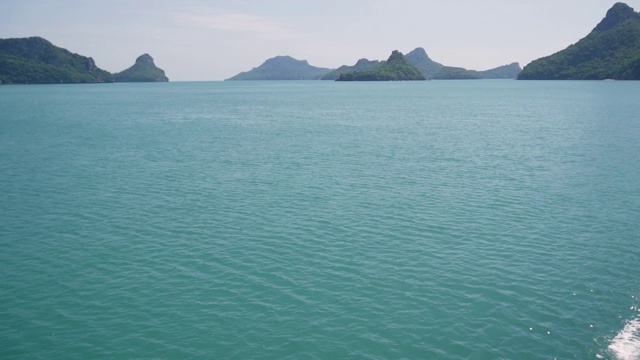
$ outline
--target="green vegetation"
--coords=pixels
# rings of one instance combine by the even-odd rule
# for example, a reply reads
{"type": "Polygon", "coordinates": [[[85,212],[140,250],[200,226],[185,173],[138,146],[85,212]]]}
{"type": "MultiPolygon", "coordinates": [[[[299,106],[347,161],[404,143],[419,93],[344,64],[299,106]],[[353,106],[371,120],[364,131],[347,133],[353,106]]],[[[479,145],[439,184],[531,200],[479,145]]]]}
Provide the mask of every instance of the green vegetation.
{"type": "Polygon", "coordinates": [[[433,76],[433,79],[438,80],[458,80],[479,79],[481,78],[477,71],[464,69],[459,67],[453,67],[445,66],[433,76]]]}
{"type": "Polygon", "coordinates": [[[95,83],[114,82],[111,73],[98,68],[92,58],[72,53],[67,50],[55,46],[45,39],[38,37],[9,39],[0,39],[0,84],[42,84],[65,83],[95,83]]]}
{"type": "Polygon", "coordinates": [[[137,58],[135,64],[131,67],[119,73],[113,75],[115,82],[166,82],[170,80],[165,75],[164,71],[155,65],[152,57],[146,53],[137,58]]]}
{"type": "MultiPolygon", "coordinates": [[[[151,56],[144,54],[137,58],[133,66],[119,73],[113,74],[98,68],[92,58],[82,56],[57,47],[41,37],[18,39],[0,39],[0,84],[92,83],[99,82],[165,82],[169,80],[162,69],[156,66],[151,56]]],[[[461,68],[447,67],[430,59],[423,48],[416,48],[405,56],[395,50],[387,61],[361,59],[353,66],[343,66],[334,70],[310,66],[307,61],[294,59],[288,56],[279,56],[266,60],[262,65],[249,71],[240,73],[226,80],[309,80],[376,81],[443,79],[513,78],[520,69],[517,63],[490,70],[480,72],[461,68]]],[[[640,72],[640,57],[628,70],[631,77],[640,72]]],[[[629,15],[623,12],[622,16],[629,15]]]]}
{"type": "Polygon", "coordinates": [[[394,50],[391,55],[386,61],[382,62],[370,70],[356,72],[352,72],[341,74],[337,81],[396,81],[419,80],[425,80],[425,78],[420,71],[409,63],[402,53],[396,50],[394,50]]]}
{"type": "Polygon", "coordinates": [[[260,66],[249,71],[240,73],[226,80],[316,80],[328,73],[332,69],[319,68],[309,65],[306,60],[297,60],[289,56],[278,56],[267,60],[260,66]]]}
{"type": "Polygon", "coordinates": [[[341,75],[346,73],[353,72],[366,71],[372,69],[381,62],[377,60],[371,61],[363,58],[363,59],[358,60],[356,64],[352,66],[348,66],[346,65],[342,66],[337,69],[330,72],[321,77],[321,80],[337,80],[341,75]]]}
{"type": "Polygon", "coordinates": [[[624,3],[616,3],[607,13],[605,18],[583,39],[563,50],[554,54],[534,61],[525,67],[517,79],[530,80],[566,80],[570,79],[583,80],[599,80],[608,79],[631,80],[640,80],[640,14],[624,3]]]}
{"type": "Polygon", "coordinates": [[[426,52],[423,48],[418,47],[404,56],[398,51],[395,59],[393,53],[390,59],[394,59],[393,66],[387,61],[359,59],[354,66],[344,65],[335,70],[316,68],[303,61],[296,60],[288,56],[280,56],[269,59],[260,66],[249,71],[241,73],[227,80],[312,80],[369,81],[402,80],[447,79],[515,79],[521,70],[519,64],[515,63],[484,71],[467,70],[462,68],[447,67],[430,59],[426,52]],[[418,70],[422,76],[417,75],[414,70],[418,70]]]}

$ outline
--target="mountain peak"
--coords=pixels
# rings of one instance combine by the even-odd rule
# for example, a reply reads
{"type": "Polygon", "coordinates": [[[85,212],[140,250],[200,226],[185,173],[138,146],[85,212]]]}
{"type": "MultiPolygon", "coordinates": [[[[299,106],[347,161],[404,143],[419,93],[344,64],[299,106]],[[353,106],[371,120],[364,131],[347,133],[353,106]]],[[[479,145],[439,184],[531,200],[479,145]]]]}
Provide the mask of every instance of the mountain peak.
{"type": "Polygon", "coordinates": [[[630,19],[640,19],[640,14],[634,11],[634,9],[624,3],[618,2],[611,7],[607,12],[605,17],[594,29],[594,31],[604,31],[609,29],[617,25],[630,19]]]}
{"type": "Polygon", "coordinates": [[[153,58],[147,53],[141,55],[136,59],[136,63],[148,64],[153,65],[155,66],[153,58]]]}
{"type": "Polygon", "coordinates": [[[418,47],[410,52],[405,56],[408,61],[414,66],[419,69],[425,78],[432,78],[437,72],[443,68],[443,65],[434,61],[430,59],[426,52],[422,47],[418,47]]]}
{"type": "Polygon", "coordinates": [[[340,75],[337,81],[395,81],[418,80],[425,80],[425,79],[420,70],[410,64],[403,54],[399,50],[394,50],[391,54],[386,62],[381,62],[377,64],[371,69],[363,71],[353,71],[340,74],[340,75]]]}
{"type": "Polygon", "coordinates": [[[263,62],[263,64],[249,71],[240,73],[226,80],[308,80],[317,79],[332,70],[328,69],[315,67],[311,65],[305,60],[298,60],[290,56],[276,56],[263,62]]]}
{"type": "Polygon", "coordinates": [[[362,58],[360,59],[356,62],[355,66],[359,66],[370,63],[372,61],[369,61],[369,60],[365,58],[362,58]]]}
{"type": "Polygon", "coordinates": [[[428,58],[428,56],[424,48],[420,47],[418,47],[405,55],[408,57],[410,56],[421,57],[425,58],[424,57],[428,58]]]}
{"type": "Polygon", "coordinates": [[[305,60],[299,60],[287,55],[283,55],[285,56],[276,56],[272,58],[268,59],[264,62],[264,65],[276,65],[297,64],[301,64],[308,65],[308,62],[305,60]]]}
{"type": "Polygon", "coordinates": [[[393,50],[392,53],[387,60],[387,62],[397,61],[400,60],[404,60],[404,56],[401,52],[397,50],[393,50]]]}
{"type": "Polygon", "coordinates": [[[49,41],[39,36],[35,36],[27,38],[26,39],[27,41],[33,43],[39,43],[48,45],[52,45],[53,44],[49,41]]]}
{"type": "Polygon", "coordinates": [[[574,44],[554,54],[536,60],[527,65],[519,75],[517,79],[532,80],[601,80],[605,79],[628,80],[640,80],[640,14],[624,3],[616,3],[606,14],[602,21],[587,35],[574,44]]]}

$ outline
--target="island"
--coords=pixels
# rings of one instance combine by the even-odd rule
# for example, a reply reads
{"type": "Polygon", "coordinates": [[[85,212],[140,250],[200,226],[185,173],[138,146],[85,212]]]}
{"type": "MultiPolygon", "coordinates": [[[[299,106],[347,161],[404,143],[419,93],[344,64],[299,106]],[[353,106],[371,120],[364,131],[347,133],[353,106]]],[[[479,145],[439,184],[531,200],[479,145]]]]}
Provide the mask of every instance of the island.
{"type": "Polygon", "coordinates": [[[517,78],[520,80],[603,80],[607,79],[624,80],[640,80],[640,14],[624,3],[616,3],[608,11],[604,19],[585,37],[567,48],[552,55],[535,60],[526,66],[517,78]]]}
{"type": "MultiPolygon", "coordinates": [[[[353,65],[344,65],[334,69],[319,68],[311,65],[305,60],[298,60],[288,56],[277,56],[266,60],[262,65],[248,71],[242,72],[226,80],[338,80],[342,77],[342,81],[353,81],[351,76],[359,72],[357,81],[364,81],[363,76],[375,77],[370,71],[379,71],[386,72],[386,61],[372,60],[361,58],[353,65]]],[[[468,70],[463,68],[446,66],[431,59],[423,48],[419,47],[404,55],[404,67],[417,69],[424,79],[436,79],[440,80],[459,79],[515,79],[522,70],[517,62],[484,71],[468,70]]],[[[390,79],[400,79],[401,77],[390,76],[390,79]]],[[[381,79],[386,78],[382,75],[381,79]]]]}
{"type": "Polygon", "coordinates": [[[114,82],[168,82],[169,80],[164,71],[156,66],[153,59],[150,55],[145,53],[137,58],[134,65],[124,71],[114,74],[113,74],[114,82]]]}
{"type": "Polygon", "coordinates": [[[352,66],[344,65],[328,73],[321,77],[321,80],[335,80],[339,78],[343,74],[353,72],[366,71],[372,69],[381,62],[377,60],[370,60],[363,58],[357,61],[355,65],[352,66]]]}
{"type": "Polygon", "coordinates": [[[289,56],[277,56],[267,60],[259,66],[248,71],[240,73],[224,81],[245,80],[318,80],[324,75],[328,73],[331,69],[315,67],[311,65],[305,60],[298,60],[289,56]]]}
{"type": "Polygon", "coordinates": [[[355,71],[341,74],[336,81],[404,81],[425,80],[425,78],[421,72],[417,68],[410,64],[403,54],[395,49],[387,60],[380,63],[371,69],[363,71],[355,71]]]}
{"type": "Polygon", "coordinates": [[[432,79],[436,73],[437,73],[445,66],[441,64],[430,59],[423,47],[418,47],[413,50],[405,55],[408,62],[419,70],[426,79],[432,79]]]}
{"type": "Polygon", "coordinates": [[[155,66],[153,59],[149,54],[140,55],[133,66],[121,72],[114,74],[97,67],[93,58],[73,53],[66,49],[54,45],[43,37],[30,37],[28,38],[20,38],[0,39],[0,84],[57,84],[80,83],[146,82],[165,82],[169,81],[163,70],[155,66]]]}
{"type": "Polygon", "coordinates": [[[455,67],[445,66],[432,76],[434,80],[451,80],[474,79],[516,79],[518,75],[522,70],[521,66],[516,62],[513,63],[484,71],[469,70],[459,67],[455,67]]]}

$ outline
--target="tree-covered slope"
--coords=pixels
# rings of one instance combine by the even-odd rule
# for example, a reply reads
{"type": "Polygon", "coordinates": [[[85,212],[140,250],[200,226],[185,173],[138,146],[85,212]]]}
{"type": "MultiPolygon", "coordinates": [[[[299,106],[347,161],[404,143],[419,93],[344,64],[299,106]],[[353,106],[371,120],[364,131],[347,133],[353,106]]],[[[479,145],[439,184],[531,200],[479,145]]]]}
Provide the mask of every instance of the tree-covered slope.
{"type": "Polygon", "coordinates": [[[312,66],[305,60],[298,60],[288,56],[278,56],[267,60],[261,65],[249,71],[240,73],[226,80],[315,80],[328,73],[332,69],[320,68],[312,66]]]}
{"type": "Polygon", "coordinates": [[[143,54],[137,58],[135,64],[129,68],[119,73],[113,75],[115,82],[166,82],[170,80],[166,76],[164,71],[156,66],[152,57],[148,54],[143,54]]]}
{"type": "Polygon", "coordinates": [[[380,63],[380,61],[376,60],[371,61],[365,58],[358,60],[356,64],[352,66],[344,65],[322,76],[320,80],[335,80],[339,78],[343,74],[351,72],[364,71],[372,69],[380,63]]]}
{"type": "Polygon", "coordinates": [[[472,70],[468,70],[460,67],[455,67],[445,66],[436,73],[431,77],[435,80],[460,80],[479,79],[481,78],[477,71],[472,70]]]}
{"type": "Polygon", "coordinates": [[[42,84],[65,83],[92,83],[113,82],[113,76],[108,72],[98,68],[92,58],[72,53],[65,49],[55,46],[45,39],[38,37],[22,38],[0,39],[0,84],[42,84]]]}
{"type": "Polygon", "coordinates": [[[605,18],[583,39],[563,50],[554,54],[534,61],[525,67],[517,79],[530,80],[566,80],[570,79],[587,80],[617,79],[622,80],[640,80],[640,14],[624,3],[616,3],[607,13],[605,18]]]}
{"type": "Polygon", "coordinates": [[[425,78],[419,70],[410,64],[401,52],[394,50],[388,59],[369,70],[358,72],[353,72],[341,74],[337,81],[396,81],[419,80],[425,80],[425,78]]]}

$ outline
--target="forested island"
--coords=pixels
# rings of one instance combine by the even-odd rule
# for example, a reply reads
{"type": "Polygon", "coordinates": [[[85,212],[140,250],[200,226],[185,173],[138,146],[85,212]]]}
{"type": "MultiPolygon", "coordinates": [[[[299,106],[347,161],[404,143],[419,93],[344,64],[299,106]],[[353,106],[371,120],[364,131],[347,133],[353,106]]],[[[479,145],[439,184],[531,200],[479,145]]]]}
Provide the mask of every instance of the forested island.
{"type": "Polygon", "coordinates": [[[162,70],[156,67],[150,55],[146,54],[139,57],[134,66],[120,73],[112,74],[98,67],[92,58],[73,53],[63,48],[57,47],[47,40],[39,37],[0,39],[0,84],[53,84],[76,83],[104,83],[140,81],[146,82],[169,81],[162,70]]]}
{"type": "Polygon", "coordinates": [[[419,70],[408,62],[408,61],[401,52],[394,50],[390,56],[386,61],[381,62],[368,70],[347,72],[340,75],[337,81],[401,81],[424,80],[426,79],[419,70]]]}
{"type": "MultiPolygon", "coordinates": [[[[226,80],[338,80],[343,76],[341,81],[347,81],[355,79],[351,73],[366,73],[357,76],[357,81],[362,81],[366,78],[370,81],[400,80],[410,73],[401,76],[402,70],[407,70],[408,66],[418,70],[422,77],[427,80],[436,79],[440,80],[459,79],[515,79],[521,70],[519,64],[515,63],[484,71],[478,71],[446,66],[430,59],[426,52],[423,48],[419,47],[403,56],[406,61],[401,67],[400,74],[395,70],[390,69],[388,65],[383,65],[389,61],[370,60],[363,58],[359,59],[354,65],[344,65],[336,69],[326,69],[313,66],[304,60],[298,60],[288,56],[277,56],[267,60],[261,65],[246,72],[240,73],[226,80]]],[[[413,80],[422,80],[414,77],[415,73],[408,76],[413,80]]]]}
{"type": "Polygon", "coordinates": [[[624,3],[616,3],[607,13],[605,18],[584,38],[563,50],[551,55],[534,61],[525,67],[517,78],[521,80],[602,80],[606,79],[627,80],[640,80],[640,14],[624,3]]]}
{"type": "Polygon", "coordinates": [[[109,83],[114,82],[112,74],[97,67],[92,57],[87,57],[72,53],[65,49],[57,47],[45,39],[38,37],[28,38],[0,39],[0,84],[31,84],[72,83],[109,83]]]}
{"type": "Polygon", "coordinates": [[[135,64],[131,67],[119,73],[113,74],[115,82],[168,82],[169,80],[166,76],[164,71],[156,66],[152,57],[148,54],[143,54],[137,58],[135,64]]]}
{"type": "MultiPolygon", "coordinates": [[[[353,65],[343,65],[336,69],[323,68],[311,65],[305,60],[298,60],[290,56],[277,56],[266,60],[259,66],[231,77],[226,80],[318,80],[363,81],[487,79],[554,80],[601,80],[606,79],[629,80],[640,80],[640,14],[624,3],[616,3],[607,11],[606,15],[588,35],[574,44],[559,52],[533,61],[522,69],[516,62],[483,71],[469,70],[464,68],[444,65],[431,59],[423,48],[418,47],[405,55],[396,50],[387,60],[380,61],[361,58],[353,65]]],[[[153,58],[148,54],[140,55],[129,69],[113,74],[98,67],[93,58],[77,54],[55,45],[41,37],[0,39],[0,84],[110,83],[115,82],[165,82],[169,80],[164,71],[155,65],[153,58]]]]}
{"type": "Polygon", "coordinates": [[[240,73],[226,80],[317,80],[332,69],[313,67],[305,60],[298,60],[288,56],[277,56],[267,60],[261,65],[246,72],[240,73]]]}

